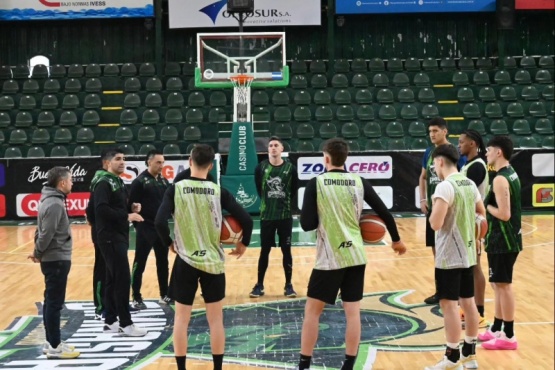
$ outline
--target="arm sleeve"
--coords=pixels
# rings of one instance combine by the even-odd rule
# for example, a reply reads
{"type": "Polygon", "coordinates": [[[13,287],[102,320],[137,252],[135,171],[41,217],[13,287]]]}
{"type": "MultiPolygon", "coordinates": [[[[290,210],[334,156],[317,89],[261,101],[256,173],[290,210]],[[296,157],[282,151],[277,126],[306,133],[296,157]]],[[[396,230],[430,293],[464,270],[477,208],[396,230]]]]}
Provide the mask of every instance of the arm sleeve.
{"type": "Polygon", "coordinates": [[[140,203],[143,198],[143,185],[141,181],[137,178],[132,182],[129,193],[128,206],[129,209],[132,209],[132,204],[135,203],[140,203]]]}
{"type": "Polygon", "coordinates": [[[87,205],[86,212],[86,217],[88,222],[92,225],[96,224],[95,223],[94,204],[94,194],[95,193],[91,192],[89,197],[89,201],[87,205]]]}
{"type": "Polygon", "coordinates": [[[371,206],[372,210],[376,212],[376,213],[384,222],[393,242],[396,242],[400,240],[395,220],[381,199],[375,191],[369,181],[362,179],[363,184],[364,188],[364,199],[367,204],[371,206]]]}
{"type": "Polygon", "coordinates": [[[293,165],[292,168],[291,192],[291,202],[292,200],[291,210],[296,209],[297,209],[297,207],[298,201],[297,203],[299,184],[298,175],[296,166],[293,165]]]}
{"type": "Polygon", "coordinates": [[[313,177],[308,183],[305,189],[302,208],[300,218],[300,222],[301,226],[304,231],[308,231],[316,229],[318,227],[319,221],[317,209],[317,179],[313,177]]]}
{"type": "Polygon", "coordinates": [[[173,181],[174,184],[180,181],[191,177],[190,176],[191,171],[189,167],[188,169],[182,171],[176,175],[173,181]]]}
{"type": "Polygon", "coordinates": [[[35,257],[40,259],[42,255],[46,250],[52,241],[64,211],[65,211],[61,205],[57,204],[54,204],[49,207],[41,218],[41,225],[38,230],[37,237],[35,241],[35,249],[34,253],[35,257]]]}
{"type": "Polygon", "coordinates": [[[485,178],[486,174],[486,170],[481,164],[479,165],[472,165],[468,168],[467,175],[468,179],[472,180],[476,185],[477,186],[483,182],[485,178]]]}
{"type": "Polygon", "coordinates": [[[94,193],[94,199],[95,215],[104,219],[108,222],[116,222],[123,218],[127,219],[128,215],[127,210],[119,210],[113,209],[110,205],[110,195],[112,191],[109,183],[105,181],[100,181],[95,188],[94,193]]]}
{"type": "Polygon", "coordinates": [[[255,169],[255,183],[257,192],[259,197],[262,197],[262,167],[259,163],[255,169]]]}
{"type": "Polygon", "coordinates": [[[165,246],[169,246],[172,242],[170,234],[170,229],[168,223],[168,219],[170,219],[175,209],[174,199],[175,193],[175,187],[176,186],[172,185],[165,191],[164,195],[163,200],[157,212],[154,223],[155,227],[160,238],[165,246]]]}
{"type": "Polygon", "coordinates": [[[243,230],[242,243],[247,247],[250,243],[253,227],[253,221],[251,217],[237,202],[229,191],[221,187],[221,204],[222,208],[228,211],[232,216],[238,220],[243,230]]]}

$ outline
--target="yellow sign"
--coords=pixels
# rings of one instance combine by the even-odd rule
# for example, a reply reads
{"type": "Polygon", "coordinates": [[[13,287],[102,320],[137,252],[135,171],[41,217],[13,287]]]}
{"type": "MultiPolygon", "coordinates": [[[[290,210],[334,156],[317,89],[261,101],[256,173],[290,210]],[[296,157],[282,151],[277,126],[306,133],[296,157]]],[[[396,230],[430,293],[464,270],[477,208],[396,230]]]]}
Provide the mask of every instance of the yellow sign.
{"type": "Polygon", "coordinates": [[[555,207],[555,184],[534,184],[532,190],[533,194],[532,195],[532,202],[534,207],[555,207]]]}

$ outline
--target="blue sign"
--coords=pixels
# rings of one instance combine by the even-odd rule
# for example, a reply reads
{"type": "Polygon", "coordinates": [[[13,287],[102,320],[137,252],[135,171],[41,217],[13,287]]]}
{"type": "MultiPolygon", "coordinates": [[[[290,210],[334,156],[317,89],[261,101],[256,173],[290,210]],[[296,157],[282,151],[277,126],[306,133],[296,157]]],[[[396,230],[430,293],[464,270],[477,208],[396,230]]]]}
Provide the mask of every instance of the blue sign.
{"type": "Polygon", "coordinates": [[[496,10],[496,4],[495,0],[413,0],[409,1],[399,0],[336,0],[336,14],[363,14],[386,13],[419,13],[442,12],[446,13],[451,12],[492,12],[496,10]]]}

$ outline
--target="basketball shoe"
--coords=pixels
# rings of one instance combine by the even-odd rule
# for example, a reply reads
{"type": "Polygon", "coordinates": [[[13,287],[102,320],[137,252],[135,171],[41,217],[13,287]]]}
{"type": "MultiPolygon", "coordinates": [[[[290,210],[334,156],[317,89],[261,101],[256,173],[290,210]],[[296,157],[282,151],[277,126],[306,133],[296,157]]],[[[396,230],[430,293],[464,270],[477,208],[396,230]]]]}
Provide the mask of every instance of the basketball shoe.
{"type": "Polygon", "coordinates": [[[70,346],[63,342],[61,342],[56,348],[52,348],[51,345],[46,354],[47,358],[52,359],[69,359],[76,358],[80,356],[80,352],[76,351],[73,346],[70,346]]]}
{"type": "Polygon", "coordinates": [[[478,364],[477,359],[475,354],[471,355],[470,355],[466,357],[461,354],[461,358],[460,361],[464,368],[465,369],[478,369],[478,364]]]}
{"type": "Polygon", "coordinates": [[[293,298],[297,297],[297,294],[293,288],[292,284],[287,284],[284,288],[284,294],[286,297],[293,298]]]}
{"type": "Polygon", "coordinates": [[[264,286],[260,284],[256,284],[250,294],[249,293],[250,298],[257,298],[262,296],[265,294],[264,290],[264,286]]]}
{"type": "Polygon", "coordinates": [[[440,360],[437,364],[430,366],[426,367],[425,370],[463,370],[463,366],[460,361],[456,362],[457,363],[451,362],[445,355],[442,360],[440,360]]]}
{"type": "Polygon", "coordinates": [[[505,333],[501,331],[497,335],[496,337],[486,342],[482,343],[482,348],[489,350],[515,350],[519,347],[515,336],[508,338],[505,333]]]}

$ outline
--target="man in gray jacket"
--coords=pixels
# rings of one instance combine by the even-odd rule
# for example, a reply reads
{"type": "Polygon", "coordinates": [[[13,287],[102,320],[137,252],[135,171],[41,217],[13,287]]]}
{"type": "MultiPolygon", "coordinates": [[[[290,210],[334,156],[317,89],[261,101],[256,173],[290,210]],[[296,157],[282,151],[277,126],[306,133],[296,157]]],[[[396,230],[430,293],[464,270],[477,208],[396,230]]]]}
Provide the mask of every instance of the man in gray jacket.
{"type": "Polygon", "coordinates": [[[33,253],[27,257],[36,263],[40,263],[42,273],[45,277],[45,286],[43,312],[43,319],[47,342],[43,347],[43,352],[49,358],[61,359],[68,358],[76,358],[81,354],[72,346],[67,344],[61,340],[60,320],[61,312],[65,299],[67,280],[71,265],[72,243],[72,237],[66,205],[66,197],[71,192],[72,184],[72,176],[70,170],[64,167],[54,167],[47,172],[47,182],[43,188],[38,210],[37,229],[35,235],[35,248],[33,253]]]}

